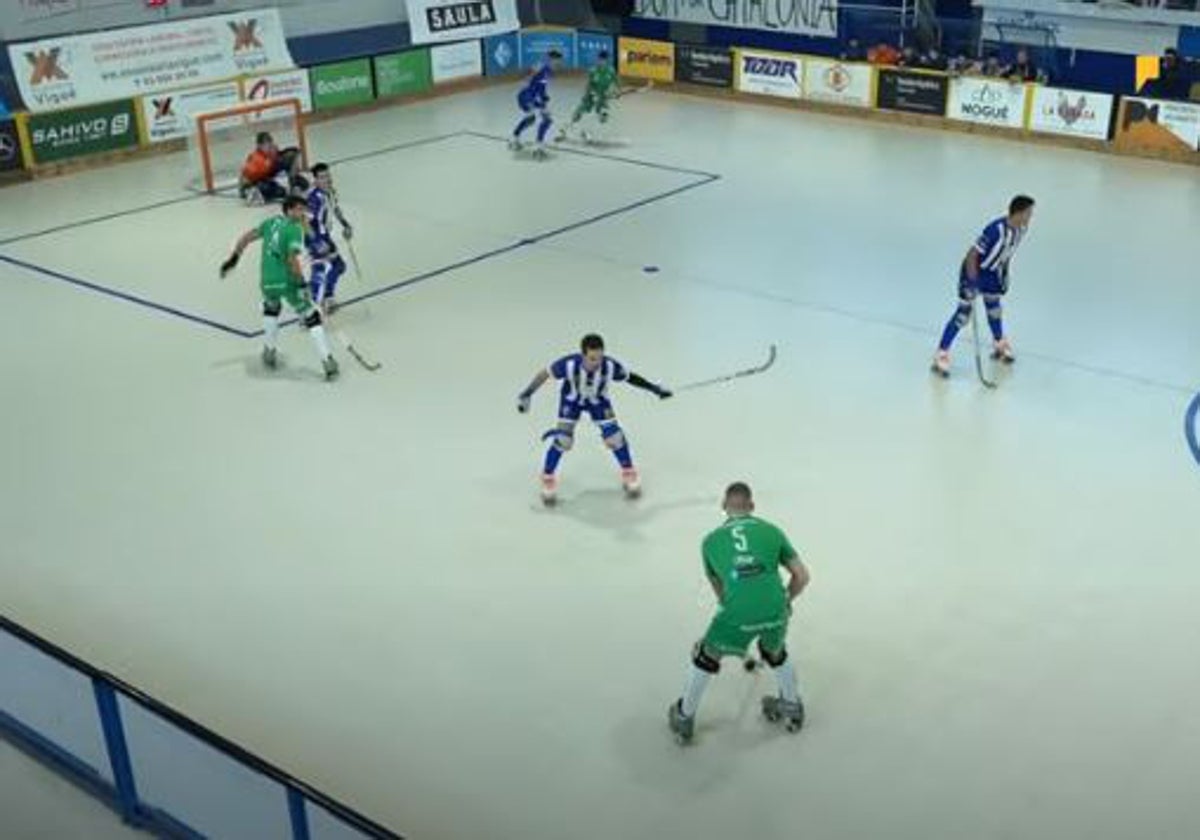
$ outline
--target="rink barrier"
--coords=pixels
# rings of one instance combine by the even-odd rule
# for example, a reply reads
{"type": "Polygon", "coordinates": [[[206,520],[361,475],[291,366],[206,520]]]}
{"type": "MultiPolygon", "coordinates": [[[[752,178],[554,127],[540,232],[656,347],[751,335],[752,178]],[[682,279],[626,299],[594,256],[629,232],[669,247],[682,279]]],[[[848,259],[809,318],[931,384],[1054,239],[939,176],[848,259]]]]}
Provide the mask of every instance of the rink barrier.
{"type": "MultiPolygon", "coordinates": [[[[841,113],[890,122],[1012,137],[1026,141],[1200,164],[1200,103],[1155,100],[1093,91],[841,61],[825,56],[638,38],[556,27],[537,27],[486,39],[412,49],[237,80],[240,97],[296,96],[312,106],[305,119],[318,120],[513,80],[554,47],[565,54],[568,71],[590,68],[601,50],[609,50],[624,78],[654,81],[663,88],[715,96],[729,95],[823,112],[841,113]]],[[[38,114],[53,125],[88,129],[74,133],[78,140],[55,142],[35,118],[19,113],[15,121],[21,153],[19,162],[3,163],[4,123],[0,122],[0,181],[60,173],[147,153],[177,151],[185,142],[158,122],[180,119],[178,114],[160,115],[156,101],[169,96],[189,100],[187,89],[96,106],[110,115],[103,131],[98,116],[78,109],[38,114]],[[134,127],[132,143],[121,113],[130,108],[134,127]]]]}
{"type": "Polygon", "coordinates": [[[106,805],[126,823],[162,837],[196,839],[233,836],[291,837],[295,840],[349,840],[355,838],[402,840],[400,836],[143,692],[0,615],[0,736],[106,805]]]}

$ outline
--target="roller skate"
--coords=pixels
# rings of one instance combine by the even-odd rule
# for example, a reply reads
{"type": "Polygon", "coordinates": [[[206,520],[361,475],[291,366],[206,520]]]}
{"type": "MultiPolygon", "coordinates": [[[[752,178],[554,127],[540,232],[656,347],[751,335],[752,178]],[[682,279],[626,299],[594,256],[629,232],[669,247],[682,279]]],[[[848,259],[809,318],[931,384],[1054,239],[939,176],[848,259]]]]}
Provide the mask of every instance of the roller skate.
{"type": "Polygon", "coordinates": [[[276,369],[278,364],[277,351],[275,347],[264,346],[262,352],[261,357],[264,367],[270,370],[276,369]]]}
{"type": "Polygon", "coordinates": [[[938,350],[936,353],[931,365],[931,371],[935,374],[943,378],[949,378],[951,367],[950,355],[948,351],[942,350],[938,350]]]}
{"type": "Polygon", "coordinates": [[[326,357],[322,362],[325,379],[330,381],[336,378],[339,374],[339,366],[335,358],[331,355],[326,357]]]}
{"type": "Polygon", "coordinates": [[[783,722],[785,729],[792,733],[799,731],[803,726],[805,714],[803,705],[801,701],[789,702],[777,696],[767,696],[762,699],[762,713],[765,719],[772,723],[783,722]]]}
{"type": "Polygon", "coordinates": [[[994,342],[993,349],[992,358],[1005,364],[1012,364],[1015,360],[1015,356],[1011,344],[1007,338],[1003,338],[994,342]]]}
{"type": "Polygon", "coordinates": [[[668,721],[669,727],[675,737],[677,743],[681,746],[689,745],[694,738],[695,718],[686,716],[682,713],[682,701],[678,700],[671,704],[668,715],[668,721]]]}
{"type": "Polygon", "coordinates": [[[635,468],[621,469],[621,480],[622,486],[627,497],[631,499],[638,498],[641,494],[641,489],[640,476],[635,468]]]}
{"type": "Polygon", "coordinates": [[[557,502],[557,493],[558,481],[555,475],[551,474],[543,474],[541,477],[541,489],[540,493],[543,504],[548,507],[553,507],[557,502]]]}
{"type": "Polygon", "coordinates": [[[539,142],[532,151],[532,156],[535,160],[544,161],[548,159],[549,154],[544,143],[539,142]]]}
{"type": "Polygon", "coordinates": [[[518,153],[524,150],[524,145],[521,140],[515,137],[511,137],[508,143],[508,148],[511,152],[518,153]]]}

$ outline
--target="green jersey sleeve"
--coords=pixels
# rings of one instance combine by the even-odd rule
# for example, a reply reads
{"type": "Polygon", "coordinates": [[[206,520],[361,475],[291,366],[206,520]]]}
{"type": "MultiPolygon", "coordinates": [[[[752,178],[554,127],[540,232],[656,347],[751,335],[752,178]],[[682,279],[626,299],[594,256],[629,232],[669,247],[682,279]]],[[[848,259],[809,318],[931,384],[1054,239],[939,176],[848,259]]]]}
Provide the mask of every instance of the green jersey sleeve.
{"type": "Polygon", "coordinates": [[[778,534],[780,550],[778,560],[780,566],[785,566],[790,562],[798,558],[798,553],[793,546],[785,533],[781,529],[775,528],[778,534]]]}

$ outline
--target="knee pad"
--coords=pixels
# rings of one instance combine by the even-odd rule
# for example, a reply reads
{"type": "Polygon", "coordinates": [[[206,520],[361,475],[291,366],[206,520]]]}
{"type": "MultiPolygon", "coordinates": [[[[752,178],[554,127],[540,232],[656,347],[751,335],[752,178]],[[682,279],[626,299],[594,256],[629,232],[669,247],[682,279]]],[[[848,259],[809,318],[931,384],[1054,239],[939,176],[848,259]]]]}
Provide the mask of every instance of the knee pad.
{"type": "Polygon", "coordinates": [[[281,313],[282,309],[282,305],[280,301],[277,300],[273,301],[263,301],[263,314],[268,317],[278,317],[281,313]]]}
{"type": "Polygon", "coordinates": [[[338,254],[333,260],[331,264],[329,281],[331,284],[336,282],[347,270],[347,265],[344,259],[338,254]]]}
{"type": "Polygon", "coordinates": [[[720,662],[719,658],[710,655],[704,647],[701,641],[694,646],[692,663],[699,669],[711,674],[717,674],[720,669],[720,662]]]}
{"type": "Polygon", "coordinates": [[[759,651],[762,658],[771,668],[779,668],[785,663],[788,657],[786,646],[776,653],[772,654],[764,648],[760,639],[758,645],[759,651]]]}
{"type": "Polygon", "coordinates": [[[563,452],[571,451],[574,443],[574,434],[573,430],[556,430],[554,437],[554,446],[563,452]]]}
{"type": "Polygon", "coordinates": [[[322,324],[322,317],[320,311],[314,308],[304,319],[304,324],[307,329],[312,329],[322,324]]]}
{"type": "Polygon", "coordinates": [[[966,326],[970,318],[971,304],[968,302],[960,302],[955,314],[954,319],[956,326],[960,329],[966,326]]]}
{"type": "Polygon", "coordinates": [[[614,421],[606,421],[600,424],[600,431],[606,446],[613,450],[621,449],[626,443],[624,435],[618,423],[614,421]]]}

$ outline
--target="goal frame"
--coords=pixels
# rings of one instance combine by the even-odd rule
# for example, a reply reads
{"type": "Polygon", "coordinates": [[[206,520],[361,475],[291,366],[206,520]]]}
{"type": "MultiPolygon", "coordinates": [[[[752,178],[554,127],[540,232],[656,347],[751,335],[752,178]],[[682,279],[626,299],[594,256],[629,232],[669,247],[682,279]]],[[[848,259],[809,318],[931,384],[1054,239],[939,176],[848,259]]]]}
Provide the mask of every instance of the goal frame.
{"type": "Polygon", "coordinates": [[[194,134],[200,157],[201,173],[203,192],[211,194],[218,191],[212,163],[212,158],[207,127],[209,123],[286,107],[290,110],[295,128],[302,169],[308,169],[308,156],[306,130],[303,107],[299,98],[285,98],[248,101],[232,107],[201,113],[194,116],[194,134]]]}

